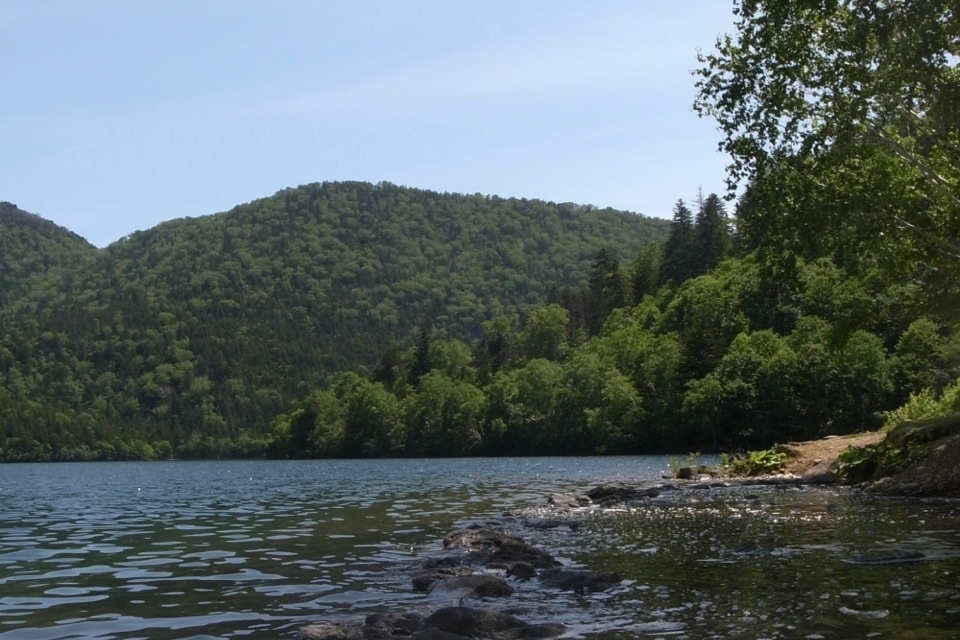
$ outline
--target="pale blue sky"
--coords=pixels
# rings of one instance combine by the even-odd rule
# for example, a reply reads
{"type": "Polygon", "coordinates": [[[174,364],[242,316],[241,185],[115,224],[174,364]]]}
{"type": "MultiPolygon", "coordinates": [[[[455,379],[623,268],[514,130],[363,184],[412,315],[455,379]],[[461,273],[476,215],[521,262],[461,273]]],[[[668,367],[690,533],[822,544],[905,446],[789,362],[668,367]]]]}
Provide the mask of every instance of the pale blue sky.
{"type": "Polygon", "coordinates": [[[326,180],[382,181],[438,191],[491,194],[613,207],[668,218],[676,198],[692,199],[698,190],[722,192],[726,158],[716,151],[719,135],[712,121],[699,119],[691,108],[697,49],[711,50],[717,36],[732,29],[731,2],[724,0],[379,0],[375,1],[317,0],[0,0],[0,197],[68,228],[100,246],[172,218],[216,213],[291,186],[326,180]]]}

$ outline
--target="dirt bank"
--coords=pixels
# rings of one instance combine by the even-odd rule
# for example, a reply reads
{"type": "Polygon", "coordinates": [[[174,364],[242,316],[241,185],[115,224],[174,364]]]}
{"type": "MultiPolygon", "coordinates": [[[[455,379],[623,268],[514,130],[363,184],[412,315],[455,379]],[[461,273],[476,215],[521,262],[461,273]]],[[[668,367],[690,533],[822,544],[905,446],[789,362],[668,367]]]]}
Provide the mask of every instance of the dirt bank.
{"type": "MultiPolygon", "coordinates": [[[[960,433],[955,433],[924,444],[927,453],[922,460],[899,474],[864,485],[866,491],[879,494],[924,497],[951,497],[960,498],[960,433]]],[[[826,470],[848,446],[862,447],[882,441],[887,435],[882,432],[868,432],[849,436],[829,437],[824,439],[787,445],[788,458],[784,473],[797,476],[802,476],[826,470]]]]}
{"type": "Polygon", "coordinates": [[[799,476],[803,476],[815,471],[822,471],[829,467],[843,450],[850,446],[860,447],[874,444],[884,439],[885,434],[880,432],[868,432],[844,436],[830,436],[823,439],[810,441],[789,443],[785,448],[788,456],[784,473],[799,476]]]}
{"type": "Polygon", "coordinates": [[[906,470],[894,476],[876,481],[865,487],[869,492],[887,495],[960,498],[960,432],[934,440],[925,444],[926,454],[924,458],[906,470]]]}

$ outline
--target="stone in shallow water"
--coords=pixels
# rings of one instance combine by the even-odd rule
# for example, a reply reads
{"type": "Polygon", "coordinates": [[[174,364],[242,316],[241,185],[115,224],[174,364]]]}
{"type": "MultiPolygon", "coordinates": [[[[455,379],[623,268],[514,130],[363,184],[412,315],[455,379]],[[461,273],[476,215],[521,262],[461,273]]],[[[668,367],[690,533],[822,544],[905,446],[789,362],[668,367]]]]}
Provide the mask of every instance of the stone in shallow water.
{"type": "Polygon", "coordinates": [[[425,626],[437,628],[446,632],[473,638],[487,637],[496,634],[501,634],[508,631],[520,629],[526,626],[521,620],[510,614],[489,611],[467,607],[446,607],[438,610],[428,617],[425,626]]]}
{"type": "Polygon", "coordinates": [[[890,614],[888,610],[878,610],[874,611],[862,610],[857,610],[842,606],[841,606],[838,611],[845,615],[855,616],[867,619],[881,619],[886,617],[890,614]]]}
{"type": "Polygon", "coordinates": [[[361,630],[359,626],[351,625],[350,626],[334,624],[315,624],[300,628],[297,636],[297,640],[360,640],[361,636],[361,630]]]}
{"type": "Polygon", "coordinates": [[[423,571],[415,575],[412,579],[413,588],[417,591],[428,592],[437,582],[451,578],[469,575],[473,573],[472,569],[463,565],[455,565],[453,566],[440,566],[423,571]]]}
{"type": "Polygon", "coordinates": [[[614,572],[599,572],[579,570],[559,569],[546,569],[540,573],[540,581],[544,586],[573,591],[577,593],[591,593],[606,590],[620,583],[622,579],[620,575],[614,572]]]}
{"type": "Polygon", "coordinates": [[[433,584],[429,589],[429,593],[437,595],[442,594],[455,594],[465,596],[492,597],[505,597],[513,594],[513,589],[504,579],[488,574],[473,574],[447,578],[433,584]]]}
{"type": "Polygon", "coordinates": [[[893,549],[895,550],[884,550],[872,551],[855,555],[844,561],[852,564],[873,565],[884,565],[917,562],[924,559],[925,555],[920,552],[916,551],[893,549]]]}

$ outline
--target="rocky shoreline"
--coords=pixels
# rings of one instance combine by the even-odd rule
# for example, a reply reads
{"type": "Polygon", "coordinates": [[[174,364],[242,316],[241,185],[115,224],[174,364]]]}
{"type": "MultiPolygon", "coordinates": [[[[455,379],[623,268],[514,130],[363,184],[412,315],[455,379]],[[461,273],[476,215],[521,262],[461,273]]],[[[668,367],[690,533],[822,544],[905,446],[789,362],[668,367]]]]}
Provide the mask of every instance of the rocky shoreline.
{"type": "MultiPolygon", "coordinates": [[[[668,491],[694,491],[750,486],[814,486],[838,483],[838,478],[831,468],[838,455],[849,446],[864,447],[884,441],[885,433],[869,433],[786,445],[789,461],[783,473],[756,477],[720,477],[715,470],[690,466],[658,486],[598,485],[582,494],[558,493],[550,496],[541,508],[506,515],[494,521],[473,524],[451,531],[442,540],[442,553],[423,559],[410,575],[411,590],[457,604],[432,610],[378,613],[353,622],[321,622],[300,628],[297,640],[393,640],[400,636],[414,640],[465,640],[469,639],[514,640],[558,637],[568,632],[562,622],[527,622],[523,618],[525,611],[510,600],[521,583],[540,589],[584,595],[612,589],[623,581],[616,572],[568,567],[546,550],[528,543],[516,532],[520,529],[566,529],[573,534],[580,527],[579,515],[594,509],[620,508],[656,498],[668,491]]],[[[960,497],[960,473],[954,461],[960,459],[960,433],[952,433],[928,443],[925,458],[896,476],[858,485],[864,491],[899,495],[960,497]]],[[[921,552],[889,550],[848,558],[851,564],[882,564],[914,562],[924,557],[921,552]]]]}
{"type": "MultiPolygon", "coordinates": [[[[529,514],[507,514],[502,520],[475,524],[449,532],[442,540],[443,552],[437,556],[426,558],[410,576],[413,591],[439,596],[446,600],[459,601],[457,605],[441,607],[433,611],[371,614],[362,621],[313,624],[300,628],[297,640],[388,640],[400,636],[416,640],[463,640],[467,638],[487,638],[495,640],[518,640],[524,638],[549,638],[563,635],[567,628],[560,622],[527,622],[517,615],[523,613],[511,607],[509,599],[519,582],[533,582],[544,590],[567,591],[582,595],[607,590],[620,584],[622,580],[617,573],[567,567],[546,550],[528,543],[520,536],[507,530],[508,525],[539,529],[567,528],[571,532],[578,530],[578,520],[560,517],[547,519],[529,514]],[[496,602],[502,606],[485,608],[464,605],[466,601],[483,603],[496,602]]],[[[560,516],[570,513],[562,504],[567,497],[549,501],[547,508],[560,516]]],[[[589,498],[577,500],[578,506],[588,504],[589,498]]]]}
{"type": "MultiPolygon", "coordinates": [[[[837,477],[823,473],[823,465],[817,463],[806,474],[740,478],[724,478],[698,473],[688,480],[664,482],[655,486],[633,486],[623,483],[596,486],[582,493],[556,493],[548,497],[544,505],[449,531],[439,542],[443,550],[423,559],[409,572],[412,591],[431,595],[444,602],[457,604],[430,609],[426,605],[414,606],[411,611],[376,613],[352,622],[320,622],[299,628],[298,640],[394,640],[400,636],[414,640],[515,640],[559,637],[569,632],[560,621],[527,621],[523,617],[531,612],[510,598],[520,589],[566,592],[577,597],[614,589],[624,581],[619,574],[601,569],[585,569],[565,565],[545,549],[525,542],[519,531],[554,529],[576,534],[584,517],[597,509],[616,509],[641,505],[669,492],[695,492],[752,486],[816,486],[835,482],[837,477]]],[[[879,550],[851,556],[846,562],[864,565],[912,563],[924,559],[924,554],[913,550],[879,550]]],[[[757,551],[748,541],[732,549],[734,554],[751,556],[757,551]]],[[[542,610],[533,617],[544,618],[542,610]]],[[[750,493],[743,499],[756,500],[750,493]]]]}
{"type": "Polygon", "coordinates": [[[660,497],[664,492],[705,490],[754,484],[799,484],[799,478],[756,478],[737,480],[722,480],[709,475],[687,481],[665,482],[655,486],[631,486],[627,484],[598,485],[582,493],[558,493],[551,495],[541,507],[505,514],[500,518],[455,529],[440,540],[442,551],[421,560],[410,574],[411,589],[457,605],[415,611],[378,613],[350,622],[320,622],[300,628],[297,640],[388,640],[401,636],[414,640],[459,640],[485,638],[496,640],[519,640],[525,638],[549,638],[563,635],[567,630],[561,622],[528,622],[523,619],[525,611],[510,600],[520,586],[581,596],[614,589],[623,581],[619,574],[601,569],[585,569],[565,565],[546,549],[530,544],[518,533],[523,530],[563,530],[575,535],[583,518],[594,509],[613,509],[636,505],[660,497]]]}

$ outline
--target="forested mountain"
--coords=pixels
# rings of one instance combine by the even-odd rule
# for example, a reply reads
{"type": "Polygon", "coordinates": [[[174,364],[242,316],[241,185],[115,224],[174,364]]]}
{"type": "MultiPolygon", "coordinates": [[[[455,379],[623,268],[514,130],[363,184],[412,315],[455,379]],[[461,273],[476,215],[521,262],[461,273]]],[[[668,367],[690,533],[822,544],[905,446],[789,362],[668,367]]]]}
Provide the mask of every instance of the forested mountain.
{"type": "Polygon", "coordinates": [[[553,291],[587,285],[593,263],[600,250],[618,259],[632,259],[643,247],[666,236],[667,222],[607,209],[476,195],[443,194],[380,183],[322,183],[286,190],[217,215],[175,220],[129,236],[100,251],[56,225],[6,204],[0,210],[0,279],[0,456],[5,459],[102,456],[137,457],[151,444],[162,443],[160,453],[211,455],[209,442],[224,437],[240,448],[262,437],[274,416],[335,372],[371,367],[391,343],[408,347],[419,333],[472,341],[484,321],[540,303],[553,291]]]}
{"type": "Polygon", "coordinates": [[[63,274],[87,269],[95,258],[97,251],[95,247],[79,236],[40,217],[23,211],[10,202],[0,202],[0,309],[5,310],[18,304],[28,298],[38,299],[59,295],[63,274]]]}

